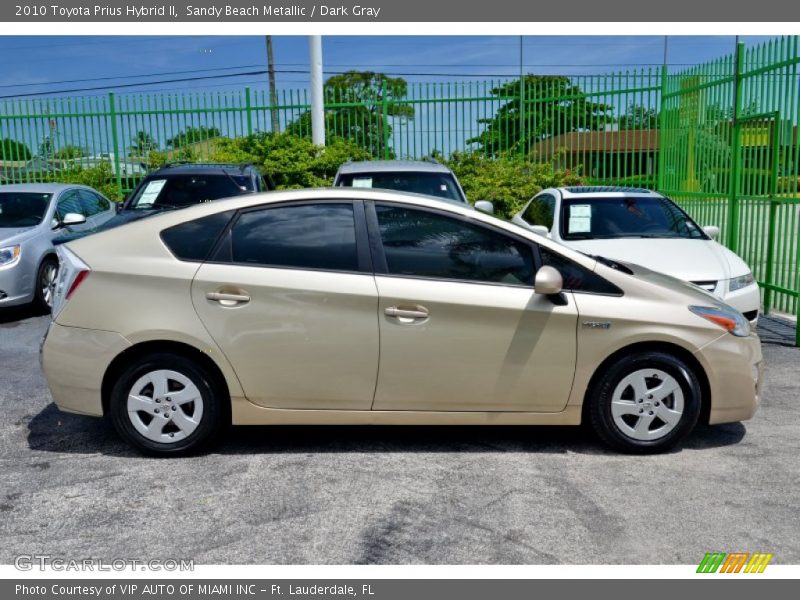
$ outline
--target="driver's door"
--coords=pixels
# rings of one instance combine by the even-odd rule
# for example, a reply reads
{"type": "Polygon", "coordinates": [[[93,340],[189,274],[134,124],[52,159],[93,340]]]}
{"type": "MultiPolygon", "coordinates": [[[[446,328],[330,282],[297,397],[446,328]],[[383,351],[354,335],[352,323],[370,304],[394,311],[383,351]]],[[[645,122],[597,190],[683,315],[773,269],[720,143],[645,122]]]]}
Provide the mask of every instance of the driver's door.
{"type": "Polygon", "coordinates": [[[373,410],[456,411],[510,411],[559,412],[567,403],[575,368],[577,309],[571,293],[566,293],[567,303],[559,306],[532,291],[536,264],[532,243],[473,221],[434,211],[387,204],[368,208],[373,241],[378,250],[376,282],[379,296],[380,364],[373,410]]]}

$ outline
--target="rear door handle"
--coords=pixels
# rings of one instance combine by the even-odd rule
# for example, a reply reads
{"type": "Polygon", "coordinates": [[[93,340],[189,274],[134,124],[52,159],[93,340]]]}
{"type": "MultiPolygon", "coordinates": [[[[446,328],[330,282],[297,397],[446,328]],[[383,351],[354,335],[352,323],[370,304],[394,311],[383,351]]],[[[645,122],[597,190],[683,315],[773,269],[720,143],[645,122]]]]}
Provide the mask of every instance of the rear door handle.
{"type": "Polygon", "coordinates": [[[389,307],[384,310],[385,316],[396,318],[402,320],[418,320],[427,319],[429,316],[429,311],[425,307],[417,305],[413,308],[403,308],[396,306],[389,307]]]}
{"type": "Polygon", "coordinates": [[[238,304],[243,304],[247,303],[251,300],[250,296],[244,293],[209,292],[205,295],[207,299],[218,303],[223,306],[234,306],[238,304]]]}

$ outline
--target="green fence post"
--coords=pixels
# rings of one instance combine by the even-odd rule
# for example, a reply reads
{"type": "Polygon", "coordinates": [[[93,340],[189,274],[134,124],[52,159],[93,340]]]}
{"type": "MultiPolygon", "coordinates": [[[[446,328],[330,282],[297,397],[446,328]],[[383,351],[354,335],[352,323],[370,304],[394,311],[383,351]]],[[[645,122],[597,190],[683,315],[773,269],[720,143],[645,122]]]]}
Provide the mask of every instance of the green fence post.
{"type": "Polygon", "coordinates": [[[380,114],[381,121],[380,125],[381,127],[383,150],[382,154],[384,159],[390,159],[389,150],[389,136],[388,113],[388,102],[386,84],[385,80],[382,81],[381,100],[381,116],[380,114]]]}
{"type": "Polygon", "coordinates": [[[115,101],[115,94],[111,91],[108,95],[109,103],[109,114],[111,122],[111,128],[115,174],[118,192],[121,198],[123,193],[122,184],[120,158],[119,156],[120,148],[117,124],[117,117],[115,101]]]}
{"type": "Polygon", "coordinates": [[[253,131],[252,112],[251,94],[251,90],[248,86],[245,89],[245,99],[246,119],[247,131],[248,135],[252,135],[253,131]]]}
{"type": "Polygon", "coordinates": [[[733,154],[732,161],[729,202],[727,220],[728,231],[727,236],[727,245],[730,250],[737,252],[739,237],[739,204],[741,157],[741,127],[739,120],[742,109],[742,76],[744,69],[744,43],[740,42],[736,48],[734,82],[734,104],[732,142],[731,146],[733,154]]]}
{"type": "Polygon", "coordinates": [[[525,82],[525,78],[523,73],[521,70],[520,77],[519,97],[520,105],[519,113],[520,119],[520,153],[523,158],[525,158],[525,140],[526,130],[525,126],[526,116],[525,103],[526,105],[525,82]]]}
{"type": "Polygon", "coordinates": [[[660,102],[658,121],[658,156],[656,180],[656,187],[659,191],[665,189],[664,173],[665,171],[665,151],[663,145],[665,137],[666,107],[667,81],[667,65],[663,64],[661,69],[660,102]]]}
{"type": "Polygon", "coordinates": [[[764,289],[764,314],[769,314],[771,310],[773,290],[769,286],[773,284],[773,272],[776,221],[777,215],[779,188],[779,159],[781,136],[780,113],[775,111],[773,119],[771,170],[768,217],[768,229],[766,255],[766,265],[764,281],[767,285],[764,289]]]}

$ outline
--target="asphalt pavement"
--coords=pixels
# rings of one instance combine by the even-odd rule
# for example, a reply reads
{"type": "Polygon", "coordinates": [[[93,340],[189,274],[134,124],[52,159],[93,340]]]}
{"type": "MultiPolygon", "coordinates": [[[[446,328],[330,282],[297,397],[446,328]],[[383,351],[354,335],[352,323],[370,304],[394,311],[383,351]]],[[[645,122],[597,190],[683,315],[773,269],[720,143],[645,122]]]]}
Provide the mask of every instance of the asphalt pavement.
{"type": "Polygon", "coordinates": [[[699,428],[679,450],[665,455],[638,457],[613,454],[581,427],[238,427],[208,455],[182,459],[142,458],[119,440],[108,421],[60,413],[53,405],[38,363],[38,345],[49,319],[20,309],[0,314],[0,563],[9,564],[19,554],[47,554],[58,558],[146,559],[191,558],[198,564],[360,564],[547,564],[554,563],[697,564],[706,552],[774,552],[773,563],[800,563],[800,351],[773,335],[765,345],[766,375],[763,403],[755,418],[747,423],[699,428]]]}

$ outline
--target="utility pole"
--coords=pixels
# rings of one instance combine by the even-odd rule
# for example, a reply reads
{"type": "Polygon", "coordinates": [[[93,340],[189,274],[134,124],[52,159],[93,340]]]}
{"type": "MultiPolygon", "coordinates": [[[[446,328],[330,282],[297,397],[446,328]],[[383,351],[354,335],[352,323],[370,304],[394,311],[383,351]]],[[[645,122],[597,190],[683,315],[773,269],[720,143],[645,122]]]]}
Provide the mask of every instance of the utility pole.
{"type": "Polygon", "coordinates": [[[277,95],[275,75],[275,67],[274,62],[272,36],[267,34],[266,39],[266,47],[268,67],[268,73],[269,93],[270,105],[271,127],[273,133],[278,133],[280,129],[279,114],[277,108],[277,95]]]}
{"type": "Polygon", "coordinates": [[[324,110],[323,87],[322,46],[322,40],[321,36],[309,36],[310,73],[311,97],[312,140],[315,145],[325,146],[325,131],[324,110]]]}

